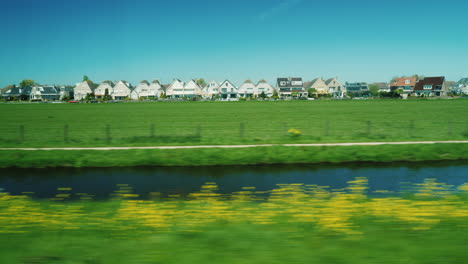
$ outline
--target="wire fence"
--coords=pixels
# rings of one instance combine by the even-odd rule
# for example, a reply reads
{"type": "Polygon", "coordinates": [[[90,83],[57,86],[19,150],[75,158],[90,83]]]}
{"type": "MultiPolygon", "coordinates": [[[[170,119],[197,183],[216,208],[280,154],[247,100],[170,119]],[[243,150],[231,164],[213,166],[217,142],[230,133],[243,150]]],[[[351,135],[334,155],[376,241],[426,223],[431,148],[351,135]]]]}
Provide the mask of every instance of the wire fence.
{"type": "Polygon", "coordinates": [[[323,122],[303,121],[292,120],[275,123],[237,122],[228,122],[221,125],[214,123],[188,123],[182,125],[178,123],[146,123],[141,125],[111,124],[105,124],[82,126],[67,124],[57,124],[39,127],[26,124],[21,124],[16,127],[12,126],[4,128],[0,131],[0,144],[4,146],[15,145],[35,145],[48,146],[53,145],[122,144],[170,144],[191,143],[216,144],[227,143],[232,144],[250,142],[277,143],[293,141],[298,142],[329,142],[384,141],[419,140],[439,140],[468,139],[468,124],[453,120],[443,121],[411,120],[401,121],[378,121],[364,120],[359,122],[353,121],[339,121],[327,120],[323,122]],[[291,128],[297,132],[292,133],[291,128]]]}

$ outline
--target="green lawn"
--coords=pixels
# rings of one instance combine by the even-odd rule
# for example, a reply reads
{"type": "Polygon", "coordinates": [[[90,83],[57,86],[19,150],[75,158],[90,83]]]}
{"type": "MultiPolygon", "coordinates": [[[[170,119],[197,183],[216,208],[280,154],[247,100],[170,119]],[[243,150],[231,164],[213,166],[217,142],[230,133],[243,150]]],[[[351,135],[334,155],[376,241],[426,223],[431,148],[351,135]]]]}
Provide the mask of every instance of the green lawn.
{"type": "Polygon", "coordinates": [[[443,140],[468,139],[468,100],[459,99],[455,100],[371,100],[260,102],[198,102],[87,104],[0,104],[0,147],[33,146],[37,147],[68,146],[139,146],[162,145],[225,144],[297,143],[332,142],[431,140],[443,140]],[[296,138],[288,136],[286,131],[291,128],[298,129],[303,134],[296,138]]]}

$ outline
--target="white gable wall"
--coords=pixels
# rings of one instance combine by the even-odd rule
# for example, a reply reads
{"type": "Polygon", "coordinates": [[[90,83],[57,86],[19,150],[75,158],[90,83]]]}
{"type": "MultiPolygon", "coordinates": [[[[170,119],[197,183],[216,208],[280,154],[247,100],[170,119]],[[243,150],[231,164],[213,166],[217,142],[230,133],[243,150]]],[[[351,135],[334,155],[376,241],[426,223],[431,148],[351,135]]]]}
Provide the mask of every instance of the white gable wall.
{"type": "Polygon", "coordinates": [[[166,94],[168,96],[178,97],[182,97],[183,95],[184,84],[179,80],[174,80],[171,84],[167,89],[166,94]]]}
{"type": "Polygon", "coordinates": [[[255,93],[256,87],[252,82],[245,82],[239,87],[238,91],[241,96],[252,95],[255,93]]]}
{"type": "Polygon", "coordinates": [[[159,97],[160,95],[163,91],[161,85],[158,83],[151,83],[149,87],[149,89],[148,96],[152,96],[159,97]]]}
{"type": "Polygon", "coordinates": [[[115,86],[113,90],[112,98],[115,99],[121,99],[130,96],[131,92],[130,88],[127,85],[127,84],[122,81],[119,81],[115,86]]]}
{"type": "Polygon", "coordinates": [[[190,80],[184,87],[184,91],[183,92],[184,96],[201,96],[202,93],[201,88],[194,80],[190,80]]]}
{"type": "Polygon", "coordinates": [[[89,85],[85,80],[84,82],[77,84],[77,85],[74,89],[74,99],[77,100],[81,100],[85,98],[87,94],[91,93],[93,92],[89,85]]]}
{"type": "Polygon", "coordinates": [[[274,90],[272,86],[269,83],[265,82],[259,82],[256,87],[255,91],[255,95],[259,95],[263,92],[265,92],[266,95],[270,97],[273,95],[274,90]]]}
{"type": "Polygon", "coordinates": [[[113,90],[112,86],[107,83],[101,83],[96,89],[94,93],[95,93],[95,96],[104,96],[105,94],[105,90],[108,89],[108,92],[110,96],[113,92],[113,90]]]}

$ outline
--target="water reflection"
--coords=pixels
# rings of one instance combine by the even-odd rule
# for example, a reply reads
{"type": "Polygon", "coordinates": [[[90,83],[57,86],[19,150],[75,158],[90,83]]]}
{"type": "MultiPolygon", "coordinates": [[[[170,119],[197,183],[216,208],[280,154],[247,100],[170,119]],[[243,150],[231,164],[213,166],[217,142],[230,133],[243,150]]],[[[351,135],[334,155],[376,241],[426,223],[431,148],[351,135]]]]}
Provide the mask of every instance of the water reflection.
{"type": "Polygon", "coordinates": [[[220,193],[232,193],[238,191],[247,186],[254,186],[259,192],[273,189],[279,184],[299,183],[323,186],[328,186],[332,189],[340,189],[346,187],[348,181],[352,180],[356,177],[366,177],[369,182],[369,195],[378,190],[385,190],[396,192],[404,190],[406,185],[414,183],[421,183],[427,178],[433,178],[440,182],[452,185],[460,185],[468,181],[468,161],[455,162],[379,164],[366,163],[341,165],[315,165],[305,164],[283,165],[239,166],[189,167],[143,167],[121,168],[88,168],[78,169],[68,168],[46,169],[0,169],[0,188],[15,195],[25,192],[35,192],[31,197],[40,198],[49,198],[57,195],[57,188],[66,187],[72,188],[72,193],[84,193],[91,194],[96,199],[107,199],[115,191],[118,184],[127,184],[133,187],[134,191],[145,198],[152,192],[159,192],[164,196],[172,194],[184,195],[198,191],[205,182],[217,182],[220,193]]]}

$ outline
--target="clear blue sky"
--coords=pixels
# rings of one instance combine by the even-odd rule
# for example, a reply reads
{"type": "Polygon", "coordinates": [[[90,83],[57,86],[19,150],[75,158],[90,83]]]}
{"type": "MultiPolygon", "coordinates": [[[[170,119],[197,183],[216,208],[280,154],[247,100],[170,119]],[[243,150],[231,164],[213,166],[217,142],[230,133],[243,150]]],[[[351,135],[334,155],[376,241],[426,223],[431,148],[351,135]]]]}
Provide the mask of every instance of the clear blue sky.
{"type": "Polygon", "coordinates": [[[231,1],[211,0],[172,0],[168,1],[132,0],[0,0],[0,87],[29,78],[44,84],[76,84],[85,73],[95,82],[124,79],[133,83],[146,79],[160,79],[166,83],[175,78],[186,80],[199,77],[221,81],[227,78],[238,84],[247,79],[258,80],[264,78],[272,82],[279,76],[302,76],[305,80],[338,76],[343,81],[388,81],[392,76],[417,73],[427,76],[445,75],[450,81],[468,76],[468,0],[435,1],[431,0],[242,0],[231,1]]]}

